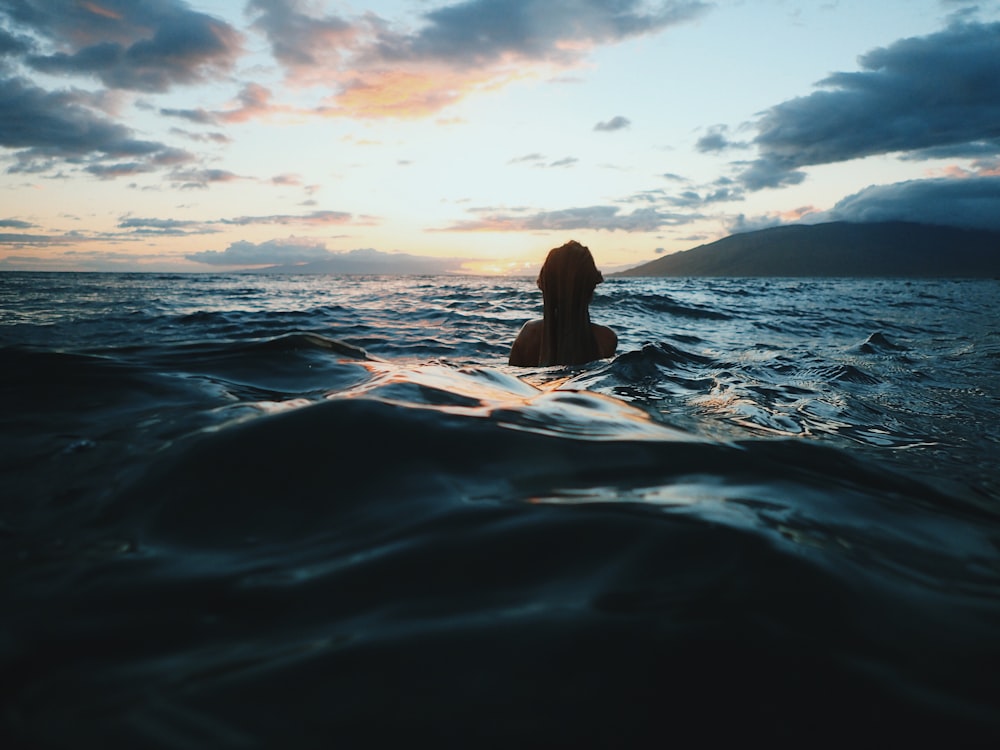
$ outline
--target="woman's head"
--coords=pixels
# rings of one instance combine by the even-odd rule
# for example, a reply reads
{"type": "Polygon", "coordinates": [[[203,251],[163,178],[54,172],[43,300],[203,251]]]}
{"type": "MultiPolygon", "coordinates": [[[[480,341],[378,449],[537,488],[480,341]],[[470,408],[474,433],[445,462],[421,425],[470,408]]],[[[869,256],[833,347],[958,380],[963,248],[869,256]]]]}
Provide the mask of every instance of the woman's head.
{"type": "Polygon", "coordinates": [[[561,246],[550,250],[537,279],[537,285],[546,297],[553,296],[557,299],[569,300],[573,298],[582,297],[589,301],[597,284],[603,282],[603,276],[597,268],[589,249],[576,241],[572,240],[561,246]]]}
{"type": "Polygon", "coordinates": [[[537,284],[543,293],[544,321],[541,345],[541,364],[579,364],[597,359],[597,347],[589,318],[589,306],[596,285],[603,281],[603,276],[596,266],[588,248],[575,241],[571,241],[550,251],[537,279],[537,284]]]}

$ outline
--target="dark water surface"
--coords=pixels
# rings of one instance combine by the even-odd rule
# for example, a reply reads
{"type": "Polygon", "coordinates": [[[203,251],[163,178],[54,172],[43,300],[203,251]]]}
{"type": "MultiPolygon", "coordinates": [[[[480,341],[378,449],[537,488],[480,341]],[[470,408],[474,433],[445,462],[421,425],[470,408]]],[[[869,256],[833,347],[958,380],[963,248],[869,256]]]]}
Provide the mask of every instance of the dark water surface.
{"type": "Polygon", "coordinates": [[[936,742],[952,747],[1000,747],[1000,281],[610,279],[599,288],[592,316],[621,334],[617,357],[578,368],[509,369],[507,350],[521,322],[540,313],[540,295],[528,279],[0,274],[0,748],[326,748],[428,743],[453,747],[607,747],[763,741],[798,747],[936,742]]]}

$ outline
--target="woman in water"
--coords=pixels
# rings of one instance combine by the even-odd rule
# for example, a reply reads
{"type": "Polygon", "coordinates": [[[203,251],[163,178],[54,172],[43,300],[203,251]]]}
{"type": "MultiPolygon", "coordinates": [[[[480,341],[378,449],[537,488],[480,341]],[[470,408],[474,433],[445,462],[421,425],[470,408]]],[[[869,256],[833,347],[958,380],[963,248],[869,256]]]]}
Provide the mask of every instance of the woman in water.
{"type": "Polygon", "coordinates": [[[550,251],[537,280],[537,285],[543,294],[544,318],[526,322],[512,345],[508,364],[517,366],[575,365],[613,356],[617,346],[617,335],[610,328],[590,322],[589,307],[596,284],[603,282],[603,276],[596,266],[588,248],[574,240],[550,251]]]}

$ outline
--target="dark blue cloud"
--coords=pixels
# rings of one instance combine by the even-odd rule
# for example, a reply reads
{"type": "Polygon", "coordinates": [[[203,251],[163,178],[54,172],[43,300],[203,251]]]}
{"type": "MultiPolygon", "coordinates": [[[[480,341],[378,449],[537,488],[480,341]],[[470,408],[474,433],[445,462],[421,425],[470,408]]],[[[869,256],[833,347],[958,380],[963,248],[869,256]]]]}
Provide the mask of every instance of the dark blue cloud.
{"type": "Polygon", "coordinates": [[[696,144],[696,149],[702,153],[715,153],[737,148],[744,148],[748,145],[744,142],[734,141],[729,138],[728,133],[728,128],[724,125],[717,125],[709,128],[707,133],[699,138],[696,144]]]}
{"type": "Polygon", "coordinates": [[[188,84],[223,75],[230,70],[241,51],[241,35],[225,21],[192,10],[181,0],[104,0],[100,3],[66,2],[62,0],[0,0],[0,15],[48,44],[53,49],[24,56],[24,62],[37,71],[55,75],[80,75],[97,77],[108,88],[163,92],[178,84],[188,84]]]}
{"type": "Polygon", "coordinates": [[[132,129],[110,117],[104,106],[104,92],[90,93],[76,89],[49,90],[25,76],[26,70],[61,76],[84,76],[98,79],[106,88],[164,92],[176,85],[197,82],[228,73],[240,52],[241,35],[226,22],[192,10],[183,0],[102,0],[98,2],[67,2],[63,0],[0,0],[0,147],[15,151],[12,172],[41,173],[69,164],[102,179],[140,174],[193,161],[194,156],[187,151],[137,137],[132,129]]]}
{"type": "Polygon", "coordinates": [[[885,185],[870,186],[841,200],[830,211],[808,217],[810,222],[842,220],[862,223],[893,220],[898,220],[1000,231],[1000,175],[981,177],[924,179],[885,185]]]}
{"type": "Polygon", "coordinates": [[[22,163],[49,158],[80,159],[86,157],[118,159],[140,157],[151,158],[175,152],[163,144],[135,138],[131,130],[104,117],[87,106],[91,99],[86,93],[72,90],[49,92],[19,78],[7,78],[0,81],[0,146],[10,149],[22,149],[17,156],[22,163]]]}
{"type": "Polygon", "coordinates": [[[658,31],[701,15],[710,6],[701,2],[662,2],[655,6],[639,0],[487,0],[467,0],[424,13],[425,26],[414,35],[403,37],[384,36],[379,52],[387,59],[405,59],[462,61],[467,64],[491,64],[504,55],[512,53],[524,58],[538,60],[559,60],[575,55],[555,42],[572,41],[585,44],[608,43],[658,31]]]}
{"type": "Polygon", "coordinates": [[[371,12],[358,19],[346,19],[336,15],[316,15],[303,0],[248,0],[247,11],[256,16],[253,26],[264,33],[276,58],[291,69],[300,69],[351,54],[364,67],[394,66],[406,62],[484,67],[514,57],[526,60],[567,62],[575,60],[583,53],[559,42],[572,42],[584,46],[613,42],[653,32],[701,16],[711,6],[697,0],[666,0],[655,5],[639,0],[472,0],[444,5],[422,14],[423,25],[411,32],[396,31],[371,12]]]}
{"type": "Polygon", "coordinates": [[[611,132],[627,128],[632,124],[629,119],[623,116],[616,116],[607,121],[599,122],[594,126],[594,131],[611,132]]]}
{"type": "Polygon", "coordinates": [[[0,219],[0,228],[17,229],[28,229],[35,228],[36,225],[25,221],[14,219],[0,219]]]}
{"type": "Polygon", "coordinates": [[[0,26],[0,60],[7,56],[17,56],[26,54],[34,48],[31,39],[22,35],[14,34],[0,26]]]}
{"type": "Polygon", "coordinates": [[[306,68],[321,64],[332,56],[336,59],[340,46],[346,45],[356,34],[353,23],[335,15],[317,16],[310,13],[308,7],[300,0],[248,0],[246,12],[255,16],[252,26],[263,33],[270,43],[272,53],[278,61],[292,68],[306,68]]]}
{"type": "Polygon", "coordinates": [[[845,161],[872,155],[893,153],[926,158],[946,150],[951,153],[1000,154],[1000,24],[956,23],[941,32],[922,37],[904,39],[865,54],[859,60],[861,71],[835,73],[819,83],[823,90],[778,104],[766,111],[757,124],[757,134],[752,144],[759,149],[760,157],[744,169],[740,180],[751,190],[802,182],[804,167],[845,161]]]}
{"type": "Polygon", "coordinates": [[[218,116],[214,113],[201,108],[191,109],[169,108],[162,108],[159,110],[161,115],[169,117],[174,117],[187,120],[199,124],[204,124],[209,125],[218,124],[219,120],[218,116]]]}

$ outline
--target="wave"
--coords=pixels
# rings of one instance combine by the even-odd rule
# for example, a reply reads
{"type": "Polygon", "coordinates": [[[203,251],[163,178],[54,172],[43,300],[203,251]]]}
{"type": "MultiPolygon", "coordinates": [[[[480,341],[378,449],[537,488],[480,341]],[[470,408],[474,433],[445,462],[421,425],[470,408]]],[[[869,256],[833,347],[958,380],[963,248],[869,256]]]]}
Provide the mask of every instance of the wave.
{"type": "MultiPolygon", "coordinates": [[[[607,304],[623,312],[635,312],[647,315],[654,315],[665,314],[677,317],[701,320],[727,320],[731,318],[730,314],[707,306],[681,303],[661,294],[628,293],[620,296],[607,304]]],[[[595,304],[599,310],[603,304],[599,299],[595,304]]]]}
{"type": "Polygon", "coordinates": [[[81,533],[91,540],[68,571],[9,581],[14,593],[31,587],[42,599],[12,619],[19,655],[8,654],[2,686],[29,685],[12,703],[21,725],[61,746],[70,735],[125,745],[165,739],[170,747],[202,742],[228,748],[254,736],[270,744],[285,727],[316,719],[309,694],[324,702],[324,724],[340,737],[387,740],[418,728],[442,740],[510,741],[530,727],[531,741],[591,743],[615,714],[615,736],[638,739],[662,724],[664,697],[672,707],[674,730],[722,739],[728,728],[706,725],[722,701],[744,731],[768,728],[776,700],[792,733],[806,731],[831,711],[847,718],[830,735],[843,739],[865,726],[875,705],[880,715],[874,731],[933,735],[960,729],[998,737],[995,716],[982,707],[993,672],[983,657],[984,621],[995,610],[996,578],[987,568],[995,558],[988,524],[933,488],[831,448],[796,440],[711,441],[656,422],[641,410],[598,394],[532,386],[503,372],[481,368],[403,367],[370,361],[367,382],[271,415],[222,425],[178,441],[107,502],[81,533]],[[374,725],[375,711],[393,691],[405,691],[405,709],[374,725]],[[38,619],[62,622],[62,647],[31,631],[38,619]],[[41,727],[36,708],[55,703],[73,713],[41,727]],[[113,732],[107,720],[125,710],[133,719],[113,732]],[[239,712],[248,694],[268,715],[239,712]],[[822,680],[822,700],[799,687],[822,680]],[[494,723],[499,701],[513,721],[494,723]],[[44,647],[50,669],[36,670],[44,647]],[[924,648],[936,656],[915,665],[924,648]]]}
{"type": "MultiPolygon", "coordinates": [[[[371,377],[360,384],[328,394],[321,403],[300,402],[300,407],[212,431],[181,447],[137,493],[142,514],[151,510],[153,497],[175,497],[165,507],[188,507],[225,517],[220,534],[249,519],[249,511],[267,510],[289,480],[294,482],[301,502],[320,504],[334,488],[340,503],[357,493],[365,502],[398,494],[409,500],[426,494],[440,504],[452,500],[537,501],[543,487],[551,494],[552,484],[596,488],[593,493],[607,501],[641,497],[629,495],[638,487],[673,485],[682,477],[714,476],[702,494],[726,498],[729,483],[745,491],[754,482],[766,487],[799,486],[808,498],[835,498],[843,513],[848,514],[842,493],[868,495],[881,508],[886,495],[899,498],[893,506],[911,518],[896,524],[891,537],[912,521],[913,502],[926,506],[944,501],[930,487],[863,462],[839,450],[803,441],[712,441],[653,419],[646,411],[596,393],[558,388],[536,389],[500,371],[436,366],[406,368],[373,362],[364,367],[371,377]],[[434,485],[434,477],[447,477],[452,489],[446,493],[434,485]],[[389,470],[365,471],[369,464],[393,467],[389,470]]],[[[803,513],[802,497],[795,497],[796,510],[803,513]]],[[[205,530],[213,525],[200,522],[193,526],[205,530]]],[[[259,533],[275,528],[263,523],[259,533]]]]}

